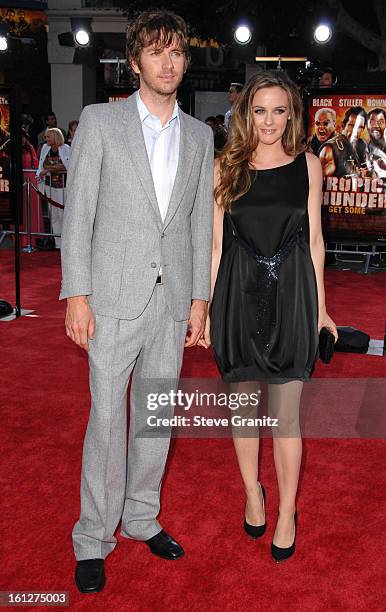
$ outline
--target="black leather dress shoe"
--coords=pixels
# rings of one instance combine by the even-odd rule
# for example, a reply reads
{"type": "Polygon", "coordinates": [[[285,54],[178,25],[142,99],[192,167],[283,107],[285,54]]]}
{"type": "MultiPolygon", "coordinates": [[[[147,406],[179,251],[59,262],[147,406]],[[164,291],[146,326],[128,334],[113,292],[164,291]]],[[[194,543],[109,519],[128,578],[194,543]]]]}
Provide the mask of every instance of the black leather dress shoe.
{"type": "Polygon", "coordinates": [[[162,529],[160,532],[151,538],[145,541],[148,545],[152,553],[162,558],[170,560],[174,560],[179,558],[184,555],[184,551],[182,547],[169,535],[162,529]]]}
{"type": "Polygon", "coordinates": [[[80,592],[85,593],[101,592],[105,584],[104,559],[90,559],[78,561],[77,564],[75,574],[75,582],[80,592]]]}

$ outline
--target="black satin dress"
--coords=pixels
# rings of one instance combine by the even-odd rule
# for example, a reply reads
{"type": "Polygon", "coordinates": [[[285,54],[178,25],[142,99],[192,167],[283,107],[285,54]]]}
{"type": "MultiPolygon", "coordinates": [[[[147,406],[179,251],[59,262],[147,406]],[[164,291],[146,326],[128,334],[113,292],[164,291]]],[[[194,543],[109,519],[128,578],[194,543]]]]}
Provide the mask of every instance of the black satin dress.
{"type": "Polygon", "coordinates": [[[309,246],[308,194],[309,188],[306,156],[303,152],[289,164],[266,170],[252,170],[253,182],[249,191],[233,204],[231,213],[224,213],[222,254],[211,309],[211,337],[215,358],[222,377],[226,382],[256,380],[265,380],[271,383],[284,383],[291,380],[310,380],[318,353],[318,335],[317,324],[318,308],[316,279],[309,246]]]}

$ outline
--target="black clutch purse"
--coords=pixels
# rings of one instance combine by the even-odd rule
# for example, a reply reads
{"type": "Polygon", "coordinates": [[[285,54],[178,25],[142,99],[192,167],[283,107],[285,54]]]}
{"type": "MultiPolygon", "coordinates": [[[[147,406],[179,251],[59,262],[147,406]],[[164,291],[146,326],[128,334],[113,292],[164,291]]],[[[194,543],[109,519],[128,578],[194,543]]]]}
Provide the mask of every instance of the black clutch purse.
{"type": "Polygon", "coordinates": [[[334,353],[334,347],[335,341],[334,336],[325,326],[320,330],[319,337],[319,356],[322,361],[327,364],[330,363],[334,353]]]}

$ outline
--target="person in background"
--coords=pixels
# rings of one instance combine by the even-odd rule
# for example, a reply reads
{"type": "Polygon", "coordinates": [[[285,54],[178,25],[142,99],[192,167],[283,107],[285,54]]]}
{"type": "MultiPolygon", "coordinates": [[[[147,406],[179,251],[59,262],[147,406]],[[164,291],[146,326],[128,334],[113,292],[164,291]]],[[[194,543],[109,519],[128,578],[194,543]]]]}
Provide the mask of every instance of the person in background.
{"type": "Polygon", "coordinates": [[[224,146],[227,139],[227,135],[226,131],[222,125],[220,124],[215,116],[210,116],[205,119],[205,123],[212,129],[214,138],[214,148],[215,154],[220,152],[224,146]]]}
{"type": "Polygon", "coordinates": [[[21,131],[22,133],[22,165],[23,169],[37,169],[39,162],[35,149],[31,143],[28,133],[23,127],[21,131]]]}
{"type": "MultiPolygon", "coordinates": [[[[45,138],[46,130],[50,128],[57,128],[57,119],[55,114],[53,111],[49,111],[45,117],[45,127],[43,131],[38,134],[38,155],[40,155],[43,146],[45,142],[45,138]]],[[[65,142],[66,137],[66,133],[62,128],[58,128],[62,133],[65,142]]]]}
{"type": "Polygon", "coordinates": [[[224,119],[224,126],[226,130],[228,130],[229,122],[231,116],[233,111],[234,106],[238,99],[243,88],[243,84],[239,83],[231,83],[228,94],[228,100],[231,104],[231,108],[226,113],[224,119]]]}
{"type": "Polygon", "coordinates": [[[215,116],[217,123],[218,127],[222,128],[226,127],[224,125],[225,118],[225,115],[221,114],[219,114],[215,116]]]}
{"type": "Polygon", "coordinates": [[[78,120],[73,120],[69,122],[66,140],[66,145],[67,143],[70,147],[76,131],[76,130],[78,126],[79,122],[78,120]]]}
{"type": "MultiPolygon", "coordinates": [[[[28,132],[22,127],[22,154],[23,184],[28,179],[33,186],[37,187],[36,176],[36,169],[38,166],[38,158],[35,150],[30,141],[28,132]]],[[[44,232],[44,227],[43,214],[39,196],[34,189],[30,186],[30,228],[32,233],[37,232],[44,232]]],[[[27,209],[26,188],[23,188],[23,222],[19,227],[20,232],[27,232],[27,209]]],[[[20,246],[25,247],[29,241],[29,237],[23,234],[20,238],[20,246]]],[[[35,247],[37,237],[31,235],[31,245],[35,247]]]]}
{"type": "Polygon", "coordinates": [[[214,132],[216,128],[216,118],[213,116],[209,116],[205,119],[205,122],[214,132]]]}
{"type": "Polygon", "coordinates": [[[319,87],[322,88],[329,88],[335,86],[337,82],[337,79],[335,74],[332,68],[325,68],[319,78],[319,87]]]}
{"type": "MultiPolygon", "coordinates": [[[[59,128],[50,128],[45,131],[46,142],[42,147],[39,162],[39,166],[36,175],[40,182],[39,187],[41,191],[54,201],[64,206],[65,202],[66,180],[66,174],[70,158],[71,149],[69,145],[65,144],[62,132],[59,128]]],[[[60,250],[63,218],[63,209],[57,207],[49,203],[49,212],[53,234],[59,235],[59,237],[55,237],[55,247],[60,250]]]]}

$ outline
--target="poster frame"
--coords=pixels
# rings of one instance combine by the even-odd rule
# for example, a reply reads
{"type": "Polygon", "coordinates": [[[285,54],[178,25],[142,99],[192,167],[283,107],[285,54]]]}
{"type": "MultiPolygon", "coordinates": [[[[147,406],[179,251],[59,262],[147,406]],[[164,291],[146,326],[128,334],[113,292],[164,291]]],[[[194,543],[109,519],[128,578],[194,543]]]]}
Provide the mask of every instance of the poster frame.
{"type": "Polygon", "coordinates": [[[13,224],[18,227],[22,220],[22,184],[21,139],[20,114],[20,100],[19,91],[16,86],[8,85],[0,85],[0,97],[7,97],[9,106],[9,125],[10,141],[8,150],[10,163],[9,168],[9,203],[7,209],[0,213],[0,223],[5,224],[13,224]]]}

